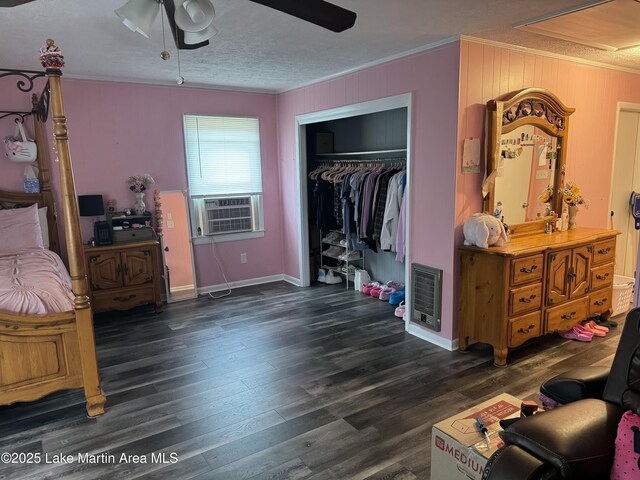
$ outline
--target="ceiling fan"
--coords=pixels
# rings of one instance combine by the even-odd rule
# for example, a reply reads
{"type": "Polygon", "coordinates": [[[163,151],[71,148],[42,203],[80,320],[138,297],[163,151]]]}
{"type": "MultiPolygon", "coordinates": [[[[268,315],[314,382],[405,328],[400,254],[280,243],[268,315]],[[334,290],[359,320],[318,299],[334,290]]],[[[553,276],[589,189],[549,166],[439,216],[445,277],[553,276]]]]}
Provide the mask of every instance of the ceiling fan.
{"type": "MultiPolygon", "coordinates": [[[[149,24],[153,22],[159,10],[156,3],[163,3],[167,16],[178,49],[197,49],[209,44],[208,39],[217,33],[216,29],[209,23],[204,29],[188,32],[184,22],[176,21],[176,13],[186,19],[183,9],[191,3],[205,7],[209,7],[213,10],[212,2],[208,0],[152,0],[131,0],[115,12],[122,17],[118,11],[127,8],[135,2],[135,6],[129,7],[141,12],[145,15],[155,8],[155,13],[149,13],[147,20],[149,24]],[[199,37],[207,39],[198,42],[198,34],[203,34],[199,37]]],[[[350,28],[354,25],[356,18],[356,13],[323,0],[249,0],[309,22],[334,32],[341,32],[350,28]]],[[[35,0],[0,0],[0,7],[13,7],[34,1],[35,0]]],[[[145,32],[123,18],[123,22],[131,29],[148,36],[145,32]]],[[[188,22],[195,20],[192,14],[188,22]]],[[[196,16],[201,17],[202,9],[196,16]]]]}

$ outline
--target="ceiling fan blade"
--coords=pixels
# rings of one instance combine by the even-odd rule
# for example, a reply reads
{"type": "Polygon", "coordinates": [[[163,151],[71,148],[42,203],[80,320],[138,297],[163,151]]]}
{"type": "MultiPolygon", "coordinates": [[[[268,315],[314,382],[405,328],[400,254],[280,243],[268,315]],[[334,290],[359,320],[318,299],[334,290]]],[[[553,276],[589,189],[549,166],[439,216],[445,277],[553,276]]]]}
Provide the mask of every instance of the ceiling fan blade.
{"type": "Polygon", "coordinates": [[[197,49],[209,45],[209,41],[208,40],[195,44],[186,44],[184,41],[184,32],[178,27],[176,25],[174,17],[175,13],[175,7],[174,0],[164,0],[163,4],[164,4],[168,22],[176,45],[178,49],[197,49]]]}
{"type": "Polygon", "coordinates": [[[28,3],[35,0],[0,0],[0,8],[5,7],[5,8],[12,7],[28,3]]]}
{"type": "Polygon", "coordinates": [[[323,0],[249,0],[277,10],[315,24],[335,32],[341,32],[350,28],[354,25],[356,18],[356,13],[333,4],[327,2],[323,0]]]}

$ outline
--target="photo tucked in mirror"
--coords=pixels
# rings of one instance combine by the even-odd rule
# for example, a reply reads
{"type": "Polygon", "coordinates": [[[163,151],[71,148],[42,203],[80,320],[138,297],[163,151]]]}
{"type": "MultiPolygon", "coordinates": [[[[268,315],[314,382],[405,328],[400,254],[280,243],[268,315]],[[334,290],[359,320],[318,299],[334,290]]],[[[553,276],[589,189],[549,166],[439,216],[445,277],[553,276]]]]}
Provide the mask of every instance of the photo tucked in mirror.
{"type": "Polygon", "coordinates": [[[524,125],[508,133],[502,135],[500,141],[500,157],[494,189],[495,207],[494,214],[508,224],[518,224],[534,220],[549,214],[552,209],[553,184],[554,180],[558,145],[557,138],[532,125],[524,125]]]}

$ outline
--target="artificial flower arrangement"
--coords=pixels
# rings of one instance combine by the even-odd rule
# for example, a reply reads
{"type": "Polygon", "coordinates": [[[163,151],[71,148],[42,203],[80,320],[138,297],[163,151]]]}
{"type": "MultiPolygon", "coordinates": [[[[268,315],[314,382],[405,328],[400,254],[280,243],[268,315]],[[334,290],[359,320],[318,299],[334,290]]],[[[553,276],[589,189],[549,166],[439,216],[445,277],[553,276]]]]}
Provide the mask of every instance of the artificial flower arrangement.
{"type": "Polygon", "coordinates": [[[564,203],[569,206],[574,206],[583,205],[587,207],[589,202],[580,193],[580,189],[576,183],[572,182],[567,182],[565,186],[558,191],[562,198],[564,203]]]}
{"type": "Polygon", "coordinates": [[[127,182],[128,180],[130,190],[136,193],[141,193],[146,191],[148,185],[152,185],[155,184],[155,180],[148,174],[140,175],[132,176],[128,177],[127,182]]]}
{"type": "Polygon", "coordinates": [[[543,192],[538,198],[542,203],[546,203],[550,202],[553,196],[553,186],[552,184],[548,184],[543,192]]]}

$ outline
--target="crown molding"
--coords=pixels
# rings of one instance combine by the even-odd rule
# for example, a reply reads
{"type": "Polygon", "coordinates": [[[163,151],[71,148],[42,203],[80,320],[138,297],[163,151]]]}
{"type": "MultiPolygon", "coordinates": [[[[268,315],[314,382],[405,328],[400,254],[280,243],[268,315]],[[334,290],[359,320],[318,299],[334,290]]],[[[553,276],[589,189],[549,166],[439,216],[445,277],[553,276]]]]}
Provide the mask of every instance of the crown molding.
{"type": "Polygon", "coordinates": [[[492,46],[518,52],[538,55],[551,58],[573,62],[596,67],[603,68],[635,74],[640,74],[640,69],[636,69],[614,65],[567,55],[559,54],[526,47],[519,46],[491,40],[465,35],[461,35],[459,40],[480,44],[492,46]]]}
{"type": "Polygon", "coordinates": [[[363,64],[323,77],[291,87],[277,91],[276,93],[280,94],[303,88],[314,85],[336,78],[363,70],[400,59],[442,47],[443,46],[460,41],[460,35],[455,35],[409,50],[381,58],[377,60],[363,64]]]}

